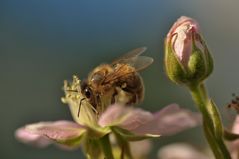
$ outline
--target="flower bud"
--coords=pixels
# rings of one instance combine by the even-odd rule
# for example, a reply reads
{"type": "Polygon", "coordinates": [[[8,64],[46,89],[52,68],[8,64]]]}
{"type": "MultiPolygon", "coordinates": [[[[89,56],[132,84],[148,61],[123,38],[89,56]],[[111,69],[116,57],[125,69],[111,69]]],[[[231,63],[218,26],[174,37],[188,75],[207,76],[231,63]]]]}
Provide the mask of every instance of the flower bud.
{"type": "Polygon", "coordinates": [[[199,25],[195,20],[188,17],[182,16],[176,21],[172,27],[167,35],[165,42],[165,66],[168,77],[174,82],[181,84],[186,84],[186,85],[198,83],[204,80],[212,72],[213,68],[213,61],[205,42],[202,37],[199,31],[199,25]]]}

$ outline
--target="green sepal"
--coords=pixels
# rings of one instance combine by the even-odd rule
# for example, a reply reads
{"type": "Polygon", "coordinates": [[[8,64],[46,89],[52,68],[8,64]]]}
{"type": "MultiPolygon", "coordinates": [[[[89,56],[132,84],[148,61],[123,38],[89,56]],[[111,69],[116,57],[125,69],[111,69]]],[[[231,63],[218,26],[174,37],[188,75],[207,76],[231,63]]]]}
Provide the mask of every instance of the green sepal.
{"type": "Polygon", "coordinates": [[[111,131],[110,127],[105,127],[96,126],[92,127],[87,127],[86,130],[87,128],[87,133],[88,137],[94,139],[98,139],[106,135],[107,133],[108,135],[111,131]]]}
{"type": "Polygon", "coordinates": [[[166,39],[165,41],[165,55],[164,59],[165,67],[166,72],[170,80],[171,80],[177,84],[187,83],[186,72],[187,72],[176,56],[175,52],[172,49],[166,42],[166,39]]]}
{"type": "Polygon", "coordinates": [[[213,71],[214,66],[213,59],[213,58],[209,51],[207,47],[205,49],[205,63],[207,67],[207,70],[205,76],[205,80],[213,71]]]}
{"type": "Polygon", "coordinates": [[[124,137],[117,133],[114,133],[115,136],[117,141],[118,146],[119,150],[120,148],[121,150],[119,154],[119,157],[123,158],[122,157],[122,156],[128,159],[133,159],[131,152],[129,143],[124,137]],[[123,150],[125,151],[122,151],[123,150]]]}
{"type": "Polygon", "coordinates": [[[159,135],[148,134],[142,135],[138,135],[134,133],[127,130],[123,129],[119,127],[111,127],[112,132],[120,136],[126,140],[127,141],[136,141],[152,138],[157,138],[161,136],[159,135]]]}
{"type": "Polygon", "coordinates": [[[77,137],[65,140],[53,140],[56,142],[60,144],[61,144],[71,147],[77,147],[81,144],[82,140],[82,138],[87,134],[85,132],[87,131],[82,131],[82,133],[78,136],[77,137]]]}
{"type": "Polygon", "coordinates": [[[197,83],[204,80],[205,79],[207,67],[205,63],[203,53],[199,51],[201,50],[196,49],[192,54],[189,59],[188,64],[188,81],[191,81],[190,84],[195,83],[197,83]]]}
{"type": "Polygon", "coordinates": [[[92,139],[90,138],[86,135],[83,139],[82,146],[83,151],[86,156],[87,159],[102,159],[103,157],[103,153],[100,147],[100,145],[99,140],[92,139]]]}
{"type": "Polygon", "coordinates": [[[211,117],[213,123],[214,129],[214,133],[217,138],[221,138],[222,137],[224,132],[223,127],[221,123],[222,123],[219,112],[216,105],[213,101],[212,99],[210,100],[209,100],[207,104],[207,108],[208,112],[211,117]]]}

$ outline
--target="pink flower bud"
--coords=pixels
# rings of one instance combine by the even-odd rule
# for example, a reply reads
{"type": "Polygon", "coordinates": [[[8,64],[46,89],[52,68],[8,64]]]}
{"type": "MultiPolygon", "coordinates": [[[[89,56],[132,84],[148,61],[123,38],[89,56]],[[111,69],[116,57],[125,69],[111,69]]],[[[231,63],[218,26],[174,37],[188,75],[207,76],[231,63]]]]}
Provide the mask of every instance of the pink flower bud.
{"type": "Polygon", "coordinates": [[[176,54],[178,58],[184,66],[187,66],[190,56],[192,53],[193,48],[193,44],[195,44],[197,48],[204,52],[204,50],[202,42],[200,38],[199,31],[199,26],[197,22],[193,19],[185,16],[183,16],[179,18],[174,24],[167,35],[167,42],[169,42],[170,43],[173,50],[176,54]]]}
{"type": "Polygon", "coordinates": [[[213,69],[213,62],[210,54],[205,42],[202,37],[199,31],[199,26],[197,22],[193,19],[188,17],[182,16],[174,23],[166,37],[165,42],[165,66],[167,74],[171,80],[179,84],[184,84],[189,85],[193,83],[197,83],[202,81],[209,76],[213,69]]]}

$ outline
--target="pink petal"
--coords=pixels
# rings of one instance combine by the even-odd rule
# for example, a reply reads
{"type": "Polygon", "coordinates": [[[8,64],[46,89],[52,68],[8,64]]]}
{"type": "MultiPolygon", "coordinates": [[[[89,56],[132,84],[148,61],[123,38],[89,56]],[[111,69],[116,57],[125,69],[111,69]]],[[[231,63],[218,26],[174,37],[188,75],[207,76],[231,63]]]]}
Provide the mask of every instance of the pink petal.
{"type": "Polygon", "coordinates": [[[150,112],[144,111],[142,109],[130,107],[127,107],[117,104],[110,106],[102,115],[99,120],[99,125],[103,127],[106,126],[119,126],[125,129],[130,130],[134,129],[147,122],[153,119],[153,115],[150,112]]]}
{"type": "Polygon", "coordinates": [[[193,19],[189,17],[183,16],[181,16],[173,25],[169,31],[167,35],[168,39],[169,38],[175,33],[177,28],[180,26],[186,24],[184,23],[188,23],[193,24],[193,25],[198,33],[199,31],[199,26],[197,22],[198,21],[196,21],[193,19]]]}
{"type": "Polygon", "coordinates": [[[67,121],[58,121],[54,122],[43,122],[27,125],[25,127],[21,128],[16,131],[16,138],[25,143],[31,144],[42,147],[46,146],[52,142],[48,139],[50,139],[58,141],[64,141],[80,137],[85,130],[82,126],[73,122],[67,121]]]}
{"type": "Polygon", "coordinates": [[[124,108],[120,105],[115,104],[115,105],[110,106],[100,117],[98,123],[99,125],[103,127],[111,124],[116,121],[116,120],[122,116],[122,112],[124,111],[124,108]]]}
{"type": "Polygon", "coordinates": [[[182,131],[186,129],[194,127],[200,124],[201,122],[201,117],[199,113],[195,113],[185,109],[181,109],[177,104],[171,104],[160,111],[154,114],[154,119],[144,124],[133,130],[136,134],[142,134],[140,135],[146,134],[165,135],[172,135],[182,131]]]}
{"type": "Polygon", "coordinates": [[[127,116],[124,121],[120,124],[118,125],[121,127],[128,130],[133,130],[142,125],[152,120],[153,119],[153,115],[151,113],[138,108],[136,109],[132,109],[132,110],[128,112],[127,116]]]}
{"type": "MultiPolygon", "coordinates": [[[[193,42],[193,37],[195,33],[199,34],[199,26],[197,22],[193,19],[188,17],[182,16],[177,20],[171,28],[168,34],[167,35],[167,43],[170,43],[176,54],[178,58],[184,66],[187,66],[188,64],[189,59],[192,52],[193,42]]],[[[196,45],[198,46],[199,44],[199,48],[203,48],[201,44],[196,40],[196,45]]]]}
{"type": "Polygon", "coordinates": [[[26,144],[28,144],[41,148],[48,146],[48,145],[52,143],[51,142],[47,137],[35,134],[33,134],[28,131],[24,128],[21,128],[17,129],[15,133],[15,137],[20,141],[26,144]]]}
{"type": "MultiPolygon", "coordinates": [[[[174,50],[177,55],[179,59],[183,64],[187,65],[187,63],[190,57],[192,50],[192,34],[191,36],[192,32],[189,30],[184,30],[181,28],[177,28],[182,30],[180,31],[178,31],[177,35],[177,39],[175,39],[174,44],[173,43],[174,50]]],[[[176,38],[176,36],[174,36],[175,38],[176,38]]]]}

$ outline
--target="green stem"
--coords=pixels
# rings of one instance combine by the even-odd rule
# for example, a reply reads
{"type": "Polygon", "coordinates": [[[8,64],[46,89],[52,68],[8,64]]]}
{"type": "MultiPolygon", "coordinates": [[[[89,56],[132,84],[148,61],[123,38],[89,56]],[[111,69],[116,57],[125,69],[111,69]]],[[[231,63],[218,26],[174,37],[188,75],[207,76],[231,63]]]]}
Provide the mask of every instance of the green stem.
{"type": "Polygon", "coordinates": [[[201,112],[203,117],[203,122],[204,132],[208,142],[216,158],[217,159],[231,159],[230,155],[224,143],[223,138],[222,124],[221,121],[220,116],[217,109],[215,105],[212,101],[210,101],[205,87],[204,84],[199,84],[201,85],[191,86],[190,88],[193,99],[196,104],[201,112]]]}
{"type": "Polygon", "coordinates": [[[207,121],[204,121],[203,124],[203,128],[205,135],[206,138],[214,154],[214,155],[216,158],[217,159],[222,157],[221,154],[220,148],[219,148],[213,135],[211,131],[210,130],[210,129],[206,123],[205,122],[207,121]]]}
{"type": "Polygon", "coordinates": [[[83,151],[87,159],[99,159],[101,157],[102,151],[100,147],[100,141],[95,139],[91,139],[88,137],[84,138],[83,137],[83,141],[82,145],[83,151]]]}
{"type": "Polygon", "coordinates": [[[112,152],[111,144],[110,143],[109,139],[109,135],[107,135],[103,136],[100,140],[100,144],[105,156],[105,158],[103,159],[114,159],[112,152]]]}
{"type": "Polygon", "coordinates": [[[126,155],[127,159],[133,159],[133,157],[131,153],[129,142],[126,140],[119,134],[114,130],[113,131],[117,140],[117,144],[118,142],[120,149],[121,147],[121,152],[120,159],[124,159],[126,155]]]}
{"type": "Polygon", "coordinates": [[[206,106],[209,100],[208,101],[208,97],[205,89],[202,90],[202,83],[201,85],[191,86],[190,89],[192,97],[198,108],[202,114],[203,116],[203,121],[207,121],[204,123],[210,125],[209,127],[213,128],[213,124],[210,116],[207,109],[207,106],[206,106]]]}
{"type": "Polygon", "coordinates": [[[123,141],[122,139],[121,144],[120,146],[122,151],[121,154],[121,159],[125,159],[125,154],[127,157],[127,159],[133,159],[132,155],[130,151],[130,147],[128,142],[124,140],[123,141]]]}
{"type": "Polygon", "coordinates": [[[209,100],[207,90],[205,86],[205,84],[201,83],[199,87],[201,88],[199,88],[202,95],[203,95],[204,99],[208,101],[209,100]]]}

